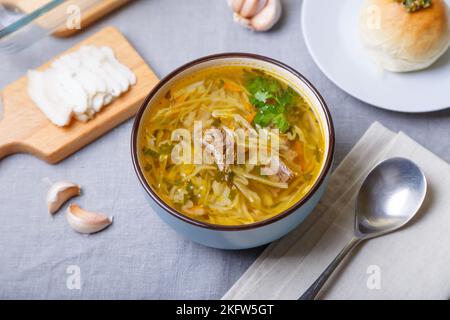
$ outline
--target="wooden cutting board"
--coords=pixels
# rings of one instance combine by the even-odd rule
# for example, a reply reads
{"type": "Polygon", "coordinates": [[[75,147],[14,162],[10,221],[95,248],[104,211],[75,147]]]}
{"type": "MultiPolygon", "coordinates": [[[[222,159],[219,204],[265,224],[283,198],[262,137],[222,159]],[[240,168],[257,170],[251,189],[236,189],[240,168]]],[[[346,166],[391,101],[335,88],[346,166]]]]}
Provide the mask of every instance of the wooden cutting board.
{"type": "MultiPolygon", "coordinates": [[[[119,61],[131,68],[137,78],[137,84],[119,98],[96,114],[95,118],[85,123],[80,122],[73,119],[70,125],[62,128],[56,126],[50,122],[32,101],[27,94],[27,77],[25,76],[4,88],[0,94],[3,104],[3,117],[0,121],[0,159],[8,155],[16,153],[30,153],[50,163],[57,163],[135,114],[145,98],[151,90],[159,81],[155,74],[120,32],[112,27],[108,27],[70,49],[66,53],[77,50],[83,45],[109,46],[113,49],[119,61]]],[[[37,69],[42,70],[49,66],[50,62],[37,69]]]]}
{"type": "MultiPolygon", "coordinates": [[[[66,17],[70,20],[75,11],[73,11],[74,5],[81,9],[80,16],[80,28],[75,28],[64,25],[60,26],[53,34],[54,36],[63,37],[71,36],[116,9],[132,0],[103,0],[99,1],[89,0],[67,0],[51,10],[51,14],[47,14],[42,17],[37,19],[36,23],[47,29],[52,28],[56,22],[52,20],[58,17],[66,17]]],[[[29,14],[49,3],[51,0],[0,0],[0,4],[5,4],[16,8],[25,14],[29,14]]]]}

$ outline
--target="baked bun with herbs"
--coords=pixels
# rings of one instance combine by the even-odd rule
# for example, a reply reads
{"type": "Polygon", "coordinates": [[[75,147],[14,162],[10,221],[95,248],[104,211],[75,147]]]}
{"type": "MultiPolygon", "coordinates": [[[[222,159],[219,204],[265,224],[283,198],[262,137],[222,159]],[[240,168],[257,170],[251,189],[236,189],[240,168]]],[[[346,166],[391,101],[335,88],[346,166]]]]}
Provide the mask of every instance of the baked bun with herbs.
{"type": "Polygon", "coordinates": [[[444,0],[366,0],[361,13],[359,26],[362,39],[364,45],[371,55],[384,69],[394,72],[408,72],[428,68],[446,52],[450,45],[450,11],[444,0]]]}

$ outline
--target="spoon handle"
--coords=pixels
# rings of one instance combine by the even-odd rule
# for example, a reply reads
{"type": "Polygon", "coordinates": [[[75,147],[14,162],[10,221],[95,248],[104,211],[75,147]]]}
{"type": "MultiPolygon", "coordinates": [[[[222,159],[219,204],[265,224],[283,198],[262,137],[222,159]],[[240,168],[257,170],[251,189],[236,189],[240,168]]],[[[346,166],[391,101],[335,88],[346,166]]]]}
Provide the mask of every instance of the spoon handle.
{"type": "Polygon", "coordinates": [[[314,300],[320,291],[323,286],[339,265],[347,255],[355,246],[361,242],[361,238],[353,237],[340,253],[336,257],[329,265],[319,277],[308,289],[298,300],[314,300]]]}

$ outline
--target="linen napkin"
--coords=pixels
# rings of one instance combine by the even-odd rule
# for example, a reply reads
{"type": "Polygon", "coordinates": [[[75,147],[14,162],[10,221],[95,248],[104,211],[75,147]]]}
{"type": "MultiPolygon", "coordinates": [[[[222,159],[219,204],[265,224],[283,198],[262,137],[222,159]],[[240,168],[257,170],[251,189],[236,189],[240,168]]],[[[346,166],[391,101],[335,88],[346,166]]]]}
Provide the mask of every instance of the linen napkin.
{"type": "Polygon", "coordinates": [[[271,244],[226,294],[222,299],[297,299],[316,279],[350,239],[353,232],[354,210],[355,197],[364,177],[377,163],[384,159],[397,156],[408,158],[415,162],[425,173],[429,185],[425,201],[418,215],[408,226],[397,232],[365,242],[350,255],[324,288],[319,298],[324,299],[450,299],[450,165],[421,146],[403,133],[396,134],[378,123],[374,123],[335,170],[330,180],[329,187],[319,204],[306,221],[295,230],[283,238],[271,244]]]}

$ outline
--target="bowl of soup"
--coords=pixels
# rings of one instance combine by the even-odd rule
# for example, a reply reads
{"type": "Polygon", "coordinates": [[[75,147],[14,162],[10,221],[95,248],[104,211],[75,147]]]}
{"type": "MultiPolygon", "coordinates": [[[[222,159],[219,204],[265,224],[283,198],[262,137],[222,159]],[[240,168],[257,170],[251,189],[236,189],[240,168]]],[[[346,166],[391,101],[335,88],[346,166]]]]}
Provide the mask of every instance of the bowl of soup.
{"type": "Polygon", "coordinates": [[[325,190],[332,166],[334,146],[334,130],[330,113],[323,98],[307,79],[289,66],[268,57],[242,53],[228,53],[204,57],[180,67],[163,79],[151,92],[138,112],[133,126],[131,146],[134,168],[152,209],[170,226],[188,239],[207,246],[224,249],[243,249],[263,245],[278,239],[294,229],[307,218],[319,201],[325,190]]]}

